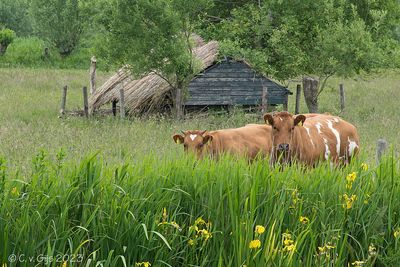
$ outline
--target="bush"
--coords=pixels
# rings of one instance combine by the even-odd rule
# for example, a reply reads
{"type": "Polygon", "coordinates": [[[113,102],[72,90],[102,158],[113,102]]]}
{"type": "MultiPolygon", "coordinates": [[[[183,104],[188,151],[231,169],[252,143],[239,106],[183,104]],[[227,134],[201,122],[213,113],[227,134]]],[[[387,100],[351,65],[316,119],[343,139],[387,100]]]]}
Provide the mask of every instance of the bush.
{"type": "Polygon", "coordinates": [[[2,29],[4,30],[0,30],[0,55],[4,54],[8,46],[12,43],[15,38],[15,33],[13,30],[9,29],[2,29]]]}
{"type": "Polygon", "coordinates": [[[12,43],[9,47],[6,54],[4,56],[4,62],[13,65],[39,65],[42,60],[45,46],[44,41],[34,37],[30,38],[16,38],[15,42],[12,43]]]}

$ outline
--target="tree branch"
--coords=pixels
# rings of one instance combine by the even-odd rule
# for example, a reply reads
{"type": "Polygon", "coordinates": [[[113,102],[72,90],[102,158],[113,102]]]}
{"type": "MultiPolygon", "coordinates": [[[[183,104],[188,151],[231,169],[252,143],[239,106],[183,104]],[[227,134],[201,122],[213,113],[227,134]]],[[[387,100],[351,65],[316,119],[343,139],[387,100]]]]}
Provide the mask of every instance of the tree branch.
{"type": "MultiPolygon", "coordinates": [[[[320,88],[318,92],[317,97],[318,98],[319,96],[325,88],[327,80],[334,75],[334,73],[331,73],[327,74],[324,78],[320,88]]],[[[321,80],[321,76],[319,79],[321,80]]]]}

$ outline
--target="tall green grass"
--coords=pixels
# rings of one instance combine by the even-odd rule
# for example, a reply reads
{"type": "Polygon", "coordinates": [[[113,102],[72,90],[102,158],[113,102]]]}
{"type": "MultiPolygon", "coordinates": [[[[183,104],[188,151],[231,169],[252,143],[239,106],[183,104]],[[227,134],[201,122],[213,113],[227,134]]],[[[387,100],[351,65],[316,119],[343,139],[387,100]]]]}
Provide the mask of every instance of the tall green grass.
{"type": "MultiPolygon", "coordinates": [[[[377,167],[361,168],[361,161],[355,161],[348,166],[338,169],[323,164],[311,170],[297,165],[282,169],[272,168],[261,159],[250,164],[243,160],[236,160],[228,157],[217,161],[204,160],[196,161],[190,157],[171,159],[148,155],[142,161],[109,166],[101,155],[95,154],[76,164],[64,162],[65,154],[61,149],[53,161],[45,151],[40,151],[32,161],[32,172],[25,178],[18,171],[8,170],[4,157],[0,161],[0,262],[15,265],[8,262],[9,255],[23,255],[22,259],[44,255],[55,258],[47,265],[58,266],[62,263],[54,261],[64,255],[83,262],[80,266],[95,266],[95,262],[107,266],[133,266],[137,263],[148,262],[155,266],[346,266],[357,261],[366,261],[365,266],[379,265],[400,266],[400,172],[398,159],[392,156],[387,158],[377,167]],[[357,196],[349,209],[343,198],[344,194],[357,196]],[[346,176],[352,172],[356,172],[356,178],[351,187],[347,186],[346,176]],[[262,245],[258,248],[250,249],[249,243],[258,238],[262,245]],[[264,233],[255,233],[256,224],[266,227],[264,233]]],[[[29,261],[19,265],[33,266],[29,261]]]]}

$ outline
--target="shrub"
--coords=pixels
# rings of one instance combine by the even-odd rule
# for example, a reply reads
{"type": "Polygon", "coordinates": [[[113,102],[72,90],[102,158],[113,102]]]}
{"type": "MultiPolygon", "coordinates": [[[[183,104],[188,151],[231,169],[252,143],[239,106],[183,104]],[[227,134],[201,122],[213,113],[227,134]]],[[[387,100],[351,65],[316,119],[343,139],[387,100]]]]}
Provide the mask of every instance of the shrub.
{"type": "Polygon", "coordinates": [[[9,29],[2,29],[4,30],[0,30],[0,55],[4,54],[8,46],[12,43],[15,38],[15,33],[13,30],[9,29]]]}
{"type": "Polygon", "coordinates": [[[43,41],[35,37],[29,38],[16,38],[15,42],[10,45],[4,57],[4,62],[13,65],[38,65],[42,61],[43,53],[45,45],[43,41]]]}

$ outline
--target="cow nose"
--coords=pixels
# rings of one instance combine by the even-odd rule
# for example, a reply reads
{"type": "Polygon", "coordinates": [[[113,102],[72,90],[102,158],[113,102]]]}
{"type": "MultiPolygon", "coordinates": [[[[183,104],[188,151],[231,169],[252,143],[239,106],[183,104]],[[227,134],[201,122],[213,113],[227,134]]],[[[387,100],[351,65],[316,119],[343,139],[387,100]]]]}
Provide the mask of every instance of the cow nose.
{"type": "Polygon", "coordinates": [[[289,144],[285,143],[283,144],[279,144],[278,146],[278,150],[281,151],[288,151],[289,149],[289,144]]]}

